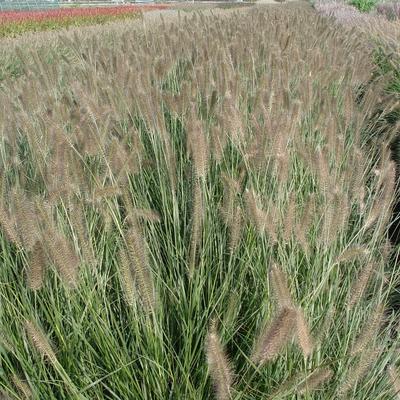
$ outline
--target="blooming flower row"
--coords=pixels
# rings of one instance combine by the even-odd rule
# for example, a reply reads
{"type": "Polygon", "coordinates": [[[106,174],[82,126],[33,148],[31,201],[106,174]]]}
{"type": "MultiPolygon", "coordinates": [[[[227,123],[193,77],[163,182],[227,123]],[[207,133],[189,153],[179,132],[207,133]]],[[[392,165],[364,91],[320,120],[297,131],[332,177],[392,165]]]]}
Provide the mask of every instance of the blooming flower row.
{"type": "Polygon", "coordinates": [[[39,11],[12,11],[0,12],[0,23],[27,21],[40,21],[50,19],[58,19],[76,17],[90,17],[102,15],[111,16],[115,16],[128,13],[134,13],[142,11],[146,11],[156,9],[162,9],[168,7],[164,5],[145,5],[141,6],[133,5],[128,5],[126,6],[100,7],[74,8],[66,8],[54,9],[39,11]]]}
{"type": "Polygon", "coordinates": [[[63,28],[75,27],[87,25],[100,24],[112,21],[138,17],[143,12],[153,10],[160,10],[169,7],[165,5],[145,5],[141,6],[135,5],[128,5],[126,6],[100,7],[53,9],[42,11],[14,11],[0,12],[0,37],[14,37],[26,32],[33,32],[47,30],[55,30],[63,28]]]}

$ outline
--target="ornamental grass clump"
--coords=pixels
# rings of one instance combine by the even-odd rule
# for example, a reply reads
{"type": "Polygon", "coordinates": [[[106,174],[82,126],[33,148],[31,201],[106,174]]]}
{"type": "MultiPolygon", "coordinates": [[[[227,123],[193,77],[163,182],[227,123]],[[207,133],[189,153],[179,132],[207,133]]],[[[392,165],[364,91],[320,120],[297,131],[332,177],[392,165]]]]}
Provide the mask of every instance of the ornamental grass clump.
{"type": "Polygon", "coordinates": [[[398,2],[383,2],[385,3],[377,4],[376,9],[377,13],[382,15],[386,17],[387,19],[392,20],[396,20],[400,19],[400,3],[398,2]]]}
{"type": "Polygon", "coordinates": [[[0,300],[0,390],[10,398],[67,399],[221,399],[250,400],[280,398],[336,399],[342,398],[388,400],[398,393],[398,356],[397,315],[388,308],[389,299],[399,282],[399,272],[387,263],[395,251],[386,241],[395,190],[394,167],[389,161],[391,136],[376,130],[393,104],[375,113],[383,88],[382,82],[370,80],[375,69],[357,31],[345,31],[317,16],[306,5],[290,4],[286,8],[274,7],[184,15],[152,26],[119,23],[106,30],[91,29],[41,37],[42,45],[31,49],[22,46],[16,53],[23,71],[18,79],[5,78],[0,91],[0,300]],[[368,81],[370,88],[359,101],[359,90],[368,81]]]}

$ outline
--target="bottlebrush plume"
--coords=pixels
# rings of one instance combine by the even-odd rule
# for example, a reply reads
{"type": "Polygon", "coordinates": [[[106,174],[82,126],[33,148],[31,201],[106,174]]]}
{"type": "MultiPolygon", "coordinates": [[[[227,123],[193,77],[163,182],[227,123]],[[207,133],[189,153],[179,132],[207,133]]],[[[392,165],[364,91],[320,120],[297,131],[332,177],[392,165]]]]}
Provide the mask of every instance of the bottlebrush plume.
{"type": "Polygon", "coordinates": [[[328,368],[318,368],[301,384],[298,387],[297,392],[302,395],[308,392],[313,391],[332,378],[333,374],[332,370],[328,368]]]}
{"type": "Polygon", "coordinates": [[[396,399],[400,399],[400,379],[399,374],[396,367],[392,365],[388,367],[387,371],[389,379],[393,389],[394,394],[396,397],[396,399]]]}
{"type": "Polygon", "coordinates": [[[277,356],[281,349],[289,340],[293,335],[295,326],[296,314],[295,310],[288,308],[282,308],[278,315],[273,320],[269,326],[263,330],[257,339],[254,350],[251,356],[252,362],[259,364],[263,364],[267,361],[272,360],[277,356]]]}
{"type": "Polygon", "coordinates": [[[361,356],[357,363],[351,368],[349,370],[348,376],[344,383],[340,386],[339,391],[339,396],[342,397],[346,396],[349,391],[357,384],[357,382],[365,376],[371,368],[372,365],[377,361],[377,357],[382,353],[382,349],[373,348],[369,348],[361,354],[361,356]]]}
{"type": "Polygon", "coordinates": [[[360,334],[356,339],[352,347],[351,351],[351,355],[353,356],[362,352],[372,343],[377,336],[380,328],[383,322],[385,308],[384,304],[379,304],[364,325],[360,334]]]}
{"type": "Polygon", "coordinates": [[[369,262],[362,268],[352,286],[350,290],[348,306],[351,308],[355,306],[361,299],[368,285],[371,276],[373,272],[376,268],[376,264],[373,262],[369,262]]]}
{"type": "Polygon", "coordinates": [[[135,303],[135,284],[130,265],[129,259],[126,253],[125,249],[121,249],[119,253],[119,258],[121,266],[121,274],[122,286],[124,293],[126,301],[132,307],[135,303]]]}
{"type": "Polygon", "coordinates": [[[194,121],[188,129],[188,133],[187,138],[189,151],[193,160],[196,177],[201,178],[205,178],[208,169],[209,157],[209,151],[207,139],[203,128],[200,121],[195,117],[194,121]]]}
{"type": "Polygon", "coordinates": [[[284,221],[283,232],[283,240],[287,243],[290,239],[294,229],[295,223],[295,222],[296,200],[294,195],[292,194],[291,193],[289,200],[284,221]]]}
{"type": "Polygon", "coordinates": [[[18,391],[23,397],[23,399],[31,399],[32,397],[32,392],[28,384],[20,379],[16,374],[15,374],[11,376],[11,380],[14,385],[18,391]]]}
{"type": "Polygon", "coordinates": [[[317,171],[320,184],[320,187],[323,193],[327,193],[328,189],[329,189],[330,179],[330,175],[328,161],[326,155],[327,154],[321,150],[323,149],[318,149],[316,156],[316,159],[317,171]]]}
{"type": "Polygon", "coordinates": [[[276,161],[277,175],[279,182],[279,190],[284,190],[286,183],[288,182],[289,176],[290,159],[289,154],[287,150],[286,149],[284,153],[279,153],[276,157],[276,161]]]}
{"type": "Polygon", "coordinates": [[[20,191],[15,191],[13,194],[13,198],[15,206],[16,226],[18,234],[23,246],[28,250],[32,249],[38,238],[39,234],[37,224],[37,219],[34,210],[33,203],[28,200],[24,193],[20,191]]]}
{"type": "Polygon", "coordinates": [[[395,190],[396,182],[396,165],[394,161],[390,161],[388,166],[385,172],[383,184],[383,194],[385,202],[385,204],[389,205],[393,199],[393,194],[395,190]]]}
{"type": "Polygon", "coordinates": [[[110,186],[95,188],[93,193],[93,197],[94,201],[98,201],[104,198],[112,197],[117,196],[121,194],[121,189],[117,186],[112,186],[114,185],[110,186]]]}
{"type": "Polygon", "coordinates": [[[287,276],[277,264],[275,264],[271,267],[270,276],[271,282],[273,289],[279,308],[293,308],[293,302],[288,285],[288,281],[287,276]]]}
{"type": "Polygon", "coordinates": [[[296,323],[297,339],[301,348],[305,357],[309,356],[312,352],[314,347],[313,339],[310,332],[309,326],[307,322],[302,309],[298,308],[296,311],[296,323]]]}
{"type": "Polygon", "coordinates": [[[230,221],[229,226],[229,231],[230,235],[229,242],[229,248],[232,254],[234,252],[240,242],[242,229],[242,211],[240,207],[238,205],[234,211],[233,217],[230,221]]]}
{"type": "MultiPolygon", "coordinates": [[[[327,202],[324,215],[323,216],[323,222],[322,231],[320,237],[320,244],[323,246],[329,246],[335,238],[336,230],[336,220],[335,220],[337,208],[332,198],[327,202]]],[[[330,196],[326,193],[326,197],[330,196]]]]}
{"type": "Polygon", "coordinates": [[[79,260],[71,245],[68,241],[67,238],[58,232],[48,230],[45,234],[45,241],[51,258],[58,270],[63,281],[68,285],[72,287],[76,286],[77,282],[79,264],[79,260]]]}
{"type": "Polygon", "coordinates": [[[369,253],[369,249],[364,246],[360,245],[356,245],[348,248],[341,253],[337,258],[335,262],[338,263],[343,263],[351,261],[354,259],[358,259],[360,257],[364,257],[368,255],[369,253]]]}
{"type": "Polygon", "coordinates": [[[221,343],[216,328],[215,323],[212,324],[206,340],[206,353],[210,374],[214,384],[217,400],[227,400],[231,399],[232,391],[232,385],[234,380],[234,376],[230,364],[229,360],[221,343]]]}
{"type": "Polygon", "coordinates": [[[28,274],[27,279],[29,288],[33,290],[39,290],[43,286],[45,267],[46,269],[47,257],[45,251],[41,242],[37,241],[33,248],[29,258],[29,263],[28,274]]]}
{"type": "Polygon", "coordinates": [[[237,194],[241,192],[240,183],[225,173],[222,173],[221,175],[223,182],[223,205],[222,209],[224,210],[224,218],[226,222],[232,219],[232,215],[237,194]]]}
{"type": "Polygon", "coordinates": [[[50,362],[55,363],[57,360],[55,353],[48,339],[40,329],[37,324],[31,321],[25,321],[25,329],[28,337],[32,344],[40,354],[50,362]]]}
{"type": "Polygon", "coordinates": [[[198,180],[196,180],[194,189],[192,225],[189,260],[189,273],[191,274],[194,272],[196,265],[197,252],[201,242],[201,236],[202,230],[204,209],[202,192],[200,184],[198,180]]]}
{"type": "Polygon", "coordinates": [[[96,263],[93,247],[89,237],[82,203],[77,203],[70,206],[71,215],[71,219],[72,225],[77,235],[78,240],[81,247],[82,255],[85,262],[93,267],[96,263]]]}
{"type": "Polygon", "coordinates": [[[279,398],[285,395],[286,396],[295,389],[296,389],[299,383],[299,381],[306,379],[305,373],[301,371],[297,371],[287,378],[288,379],[283,382],[277,387],[273,390],[268,399],[272,400],[276,398],[279,398]]]}
{"type": "Polygon", "coordinates": [[[22,245],[21,244],[18,234],[15,227],[16,225],[15,219],[9,215],[7,211],[1,206],[0,207],[0,227],[4,233],[7,239],[12,243],[18,246],[22,245]]]}
{"type": "Polygon", "coordinates": [[[128,255],[131,265],[131,270],[133,274],[137,290],[143,307],[148,313],[152,313],[156,305],[156,295],[151,271],[147,254],[147,246],[138,225],[133,223],[132,223],[130,228],[125,235],[125,240],[127,245],[128,255]]]}
{"type": "Polygon", "coordinates": [[[381,253],[384,259],[387,260],[388,260],[394,249],[394,247],[388,238],[387,238],[382,246],[381,253]]]}
{"type": "Polygon", "coordinates": [[[221,126],[212,126],[211,129],[210,133],[211,139],[211,149],[212,155],[216,162],[219,163],[222,161],[223,157],[224,150],[226,146],[227,140],[226,134],[224,132],[221,126]]]}
{"type": "Polygon", "coordinates": [[[267,215],[264,211],[259,208],[255,194],[253,190],[246,189],[245,193],[245,197],[247,212],[249,218],[256,228],[259,234],[264,234],[266,227],[265,227],[267,220],[267,215]]]}
{"type": "Polygon", "coordinates": [[[136,208],[132,210],[136,216],[137,217],[149,222],[159,223],[161,220],[159,213],[157,211],[149,209],[140,209],[136,208]]]}
{"type": "Polygon", "coordinates": [[[383,211],[382,198],[378,197],[375,201],[370,210],[363,227],[363,230],[367,230],[371,228],[381,215],[383,215],[383,211]]]}
{"type": "Polygon", "coordinates": [[[315,198],[315,194],[312,194],[308,199],[302,213],[300,221],[296,223],[295,227],[295,231],[296,239],[300,244],[305,252],[307,253],[309,249],[309,244],[307,240],[307,234],[311,227],[314,218],[316,213],[317,208],[315,198]]]}

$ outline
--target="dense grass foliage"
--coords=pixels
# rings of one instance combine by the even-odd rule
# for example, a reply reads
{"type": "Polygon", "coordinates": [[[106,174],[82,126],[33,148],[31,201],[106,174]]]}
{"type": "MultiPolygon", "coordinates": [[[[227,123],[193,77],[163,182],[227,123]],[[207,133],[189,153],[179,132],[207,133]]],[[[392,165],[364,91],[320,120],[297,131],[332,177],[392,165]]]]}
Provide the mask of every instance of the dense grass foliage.
{"type": "Polygon", "coordinates": [[[19,49],[17,55],[23,72],[17,80],[5,79],[0,96],[0,165],[1,169],[0,246],[0,386],[7,397],[18,399],[257,399],[281,398],[381,400],[393,399],[398,388],[397,316],[385,307],[399,280],[399,273],[387,264],[393,250],[385,237],[395,191],[395,166],[390,160],[390,137],[380,122],[391,111],[392,103],[383,108],[375,120],[370,118],[378,106],[385,82],[371,82],[359,105],[356,101],[361,87],[373,77],[372,53],[355,33],[339,29],[318,17],[307,7],[295,5],[182,17],[151,29],[120,24],[120,30],[97,35],[79,34],[63,37],[64,54],[48,52],[50,63],[39,52],[19,49]],[[372,149],[363,140],[373,135],[376,139],[372,149]]]}

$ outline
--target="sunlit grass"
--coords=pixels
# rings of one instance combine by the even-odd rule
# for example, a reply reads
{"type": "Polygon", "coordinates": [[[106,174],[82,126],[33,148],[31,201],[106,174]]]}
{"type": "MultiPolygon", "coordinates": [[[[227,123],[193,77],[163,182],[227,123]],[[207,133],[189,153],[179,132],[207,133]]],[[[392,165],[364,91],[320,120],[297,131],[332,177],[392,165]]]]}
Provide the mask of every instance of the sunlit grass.
{"type": "Polygon", "coordinates": [[[391,248],[386,236],[394,195],[394,164],[390,161],[389,136],[373,131],[390,110],[390,103],[376,114],[382,83],[370,82],[358,104],[360,88],[374,73],[373,54],[358,44],[358,34],[337,29],[302,5],[182,16],[153,27],[124,25],[97,35],[85,32],[61,36],[53,46],[18,50],[17,58],[23,72],[18,79],[5,78],[0,96],[1,116],[0,164],[2,171],[0,258],[0,387],[10,398],[57,399],[252,399],[279,398],[383,400],[394,398],[397,359],[397,315],[386,306],[400,279],[389,260],[397,251],[391,248]],[[369,137],[379,138],[369,146],[369,137]]]}

